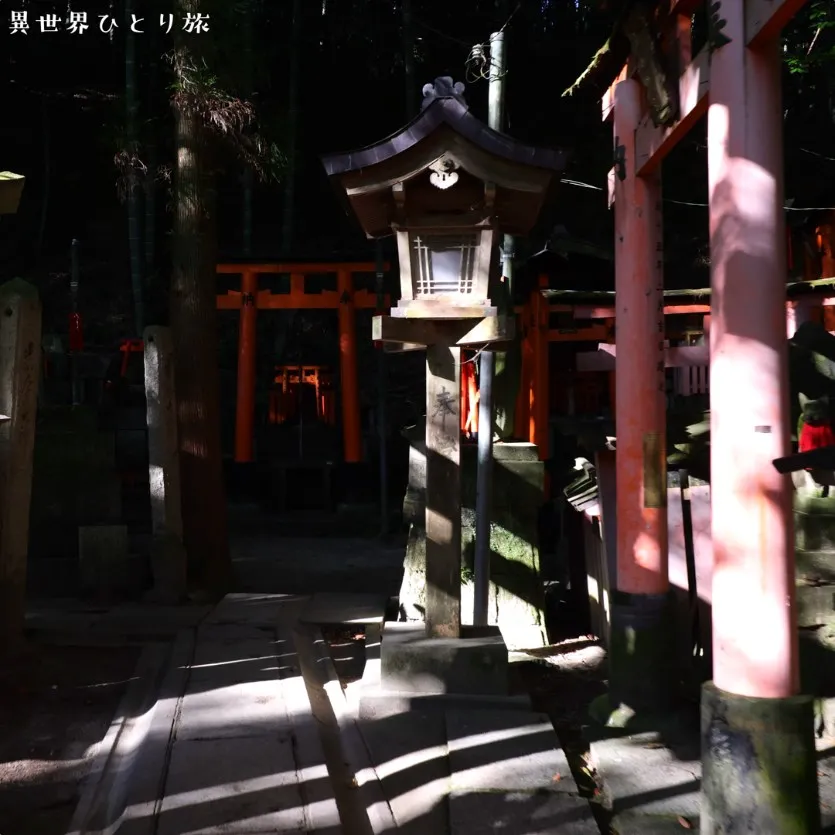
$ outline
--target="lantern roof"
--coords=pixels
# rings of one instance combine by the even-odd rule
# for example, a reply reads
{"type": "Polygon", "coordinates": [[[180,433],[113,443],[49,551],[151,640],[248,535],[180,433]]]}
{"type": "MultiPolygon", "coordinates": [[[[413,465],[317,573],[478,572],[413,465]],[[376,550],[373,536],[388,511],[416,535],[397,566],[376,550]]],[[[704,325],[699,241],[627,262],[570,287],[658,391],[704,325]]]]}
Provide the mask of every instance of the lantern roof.
{"type": "MultiPolygon", "coordinates": [[[[409,189],[419,180],[422,189],[430,180],[440,190],[445,190],[445,172],[464,172],[458,192],[472,209],[472,192],[475,182],[487,196],[484,203],[497,227],[504,233],[526,235],[536,220],[547,192],[555,177],[564,170],[569,156],[565,150],[533,147],[491,129],[472,114],[463,96],[464,85],[443,76],[424,86],[421,112],[398,132],[375,144],[357,150],[324,156],[322,161],[327,174],[348,201],[368,237],[375,238],[390,234],[392,224],[404,224],[404,199],[408,205],[409,189]]],[[[438,201],[448,217],[456,212],[448,196],[438,201]]],[[[417,201],[426,209],[427,198],[417,201]]],[[[454,187],[448,189],[450,195],[457,191],[454,187]]]]}

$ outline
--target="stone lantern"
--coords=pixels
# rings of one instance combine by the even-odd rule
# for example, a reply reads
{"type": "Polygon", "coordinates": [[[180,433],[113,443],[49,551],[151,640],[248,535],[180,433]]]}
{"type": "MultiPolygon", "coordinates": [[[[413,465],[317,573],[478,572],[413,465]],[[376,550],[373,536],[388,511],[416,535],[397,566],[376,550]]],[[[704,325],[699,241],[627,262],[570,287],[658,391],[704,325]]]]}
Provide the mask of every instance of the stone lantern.
{"type": "Polygon", "coordinates": [[[426,421],[426,638],[447,640],[461,637],[460,349],[495,347],[513,338],[514,322],[508,299],[501,295],[499,240],[503,234],[526,236],[536,221],[548,191],[565,166],[564,151],[531,147],[491,129],[473,115],[463,97],[464,85],[445,76],[424,87],[422,111],[396,134],[367,148],[323,157],[324,169],[370,239],[396,235],[402,297],[387,315],[374,317],[373,338],[383,342],[389,350],[427,350],[426,421]]]}

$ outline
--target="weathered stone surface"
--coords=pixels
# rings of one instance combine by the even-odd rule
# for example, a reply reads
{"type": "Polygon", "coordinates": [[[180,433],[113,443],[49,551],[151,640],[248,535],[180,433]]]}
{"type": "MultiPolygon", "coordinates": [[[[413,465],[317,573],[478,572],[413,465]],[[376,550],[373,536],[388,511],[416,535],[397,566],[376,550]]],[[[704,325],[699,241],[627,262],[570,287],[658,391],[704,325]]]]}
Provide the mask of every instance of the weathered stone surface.
{"type": "Polygon", "coordinates": [[[383,594],[316,593],[305,606],[300,618],[303,622],[315,624],[379,624],[383,622],[388,599],[383,594]]]}
{"type": "Polygon", "coordinates": [[[835,586],[829,584],[812,586],[798,584],[796,591],[797,619],[799,627],[810,627],[822,625],[835,617],[835,586]]]}
{"type": "Polygon", "coordinates": [[[360,720],[360,729],[381,781],[381,786],[398,826],[398,831],[406,835],[421,835],[447,832],[447,817],[446,798],[449,787],[449,770],[443,713],[408,710],[398,714],[360,720]]]}
{"type": "Polygon", "coordinates": [[[680,740],[672,740],[655,732],[610,737],[590,742],[591,762],[604,784],[604,803],[616,813],[628,810],[639,815],[697,817],[700,809],[700,790],[701,764],[699,752],[698,733],[694,730],[691,737],[680,740]]]}
{"type": "Polygon", "coordinates": [[[164,798],[158,818],[158,835],[180,835],[186,831],[205,835],[251,835],[255,833],[299,833],[305,830],[304,805],[300,790],[290,734],[267,733],[263,727],[260,736],[237,739],[178,740],[172,751],[164,798]]]}
{"type": "Polygon", "coordinates": [[[491,791],[487,792],[454,793],[449,797],[450,813],[450,834],[455,835],[492,835],[497,832],[506,835],[551,835],[558,832],[562,835],[597,835],[599,830],[586,800],[574,795],[563,793],[537,793],[491,791]]]}
{"type": "MultiPolygon", "coordinates": [[[[544,469],[534,445],[519,443],[494,445],[493,497],[491,535],[491,579],[489,595],[489,623],[501,626],[510,649],[540,647],[547,641],[544,629],[544,600],[538,544],[538,513],[543,501],[544,469]]],[[[404,501],[404,517],[410,524],[400,596],[401,616],[407,620],[423,620],[425,611],[425,533],[424,529],[425,451],[422,425],[406,433],[411,443],[409,484],[404,501]]],[[[462,446],[462,623],[472,623],[473,601],[472,583],[475,546],[475,522],[477,450],[474,444],[462,446]]]]}
{"type": "Polygon", "coordinates": [[[786,698],[752,698],[729,693],[708,682],[703,686],[701,705],[702,775],[701,823],[703,832],[813,833],[820,830],[820,813],[817,782],[817,761],[813,728],[813,702],[810,696],[797,696],[786,698]]]}
{"type": "Polygon", "coordinates": [[[577,792],[577,787],[550,720],[547,715],[521,710],[479,710],[447,709],[446,714],[451,773],[452,791],[477,792],[500,790],[507,792],[577,792]]]}
{"type": "Polygon", "coordinates": [[[448,693],[503,696],[508,693],[508,662],[507,649],[498,629],[477,630],[468,636],[464,631],[461,638],[426,637],[423,626],[405,623],[388,623],[384,632],[381,647],[381,683],[384,688],[401,693],[422,694],[444,694],[448,693]]]}
{"type": "MultiPolygon", "coordinates": [[[[273,671],[273,678],[259,681],[224,681],[228,674],[233,680],[238,677],[233,669],[236,665],[232,662],[222,675],[204,676],[192,680],[184,701],[183,715],[177,730],[178,740],[187,740],[256,737],[264,733],[264,728],[273,724],[281,702],[281,686],[273,671]],[[206,686],[211,680],[211,688],[206,686]]],[[[273,658],[271,666],[275,668],[276,664],[273,658]]]]}
{"type": "Polygon", "coordinates": [[[447,709],[446,714],[451,790],[449,801],[451,834],[476,835],[498,832],[520,835],[559,832],[568,835],[592,835],[599,831],[587,801],[580,797],[567,761],[547,716],[527,711],[447,709]]]}
{"type": "Polygon", "coordinates": [[[835,497],[818,497],[801,495],[796,493],[794,502],[795,534],[795,542],[798,549],[805,551],[835,551],[835,497]]]}

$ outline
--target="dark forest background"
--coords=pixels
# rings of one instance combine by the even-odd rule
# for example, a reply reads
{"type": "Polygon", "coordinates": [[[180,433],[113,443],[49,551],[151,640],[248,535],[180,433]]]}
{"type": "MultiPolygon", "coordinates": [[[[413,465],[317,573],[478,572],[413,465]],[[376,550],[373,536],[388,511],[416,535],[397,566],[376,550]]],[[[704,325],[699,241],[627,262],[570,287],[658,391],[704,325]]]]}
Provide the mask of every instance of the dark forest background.
{"type": "MultiPolygon", "coordinates": [[[[171,58],[187,8],[209,13],[210,32],[190,35],[205,68],[207,84],[226,100],[252,102],[256,119],[253,125],[270,149],[260,177],[252,175],[233,142],[213,159],[218,172],[217,239],[221,259],[373,259],[374,251],[335,198],[320,166],[319,154],[370,144],[398,129],[419,105],[422,85],[443,74],[467,82],[467,98],[476,114],[486,119],[487,83],[467,57],[499,27],[506,26],[508,133],[532,144],[565,147],[573,151],[570,168],[521,257],[539,250],[555,226],[607,253],[611,248],[611,218],[603,191],[612,159],[611,127],[600,122],[599,98],[609,79],[594,77],[573,96],[562,96],[605,42],[626,3],[613,0],[353,0],[178,0],[91,0],[60,3],[20,0],[3,3],[0,56],[3,114],[0,124],[0,168],[27,175],[20,212],[0,222],[0,270],[5,278],[18,274],[36,283],[45,299],[45,331],[63,332],[69,307],[69,242],[77,237],[82,255],[81,303],[88,342],[104,344],[133,333],[131,278],[143,284],[147,323],[166,319],[173,200],[174,134],[171,100],[177,92],[171,58]],[[66,21],[70,12],[87,12],[90,28],[82,34],[39,31],[38,17],[53,14],[66,21]],[[11,12],[27,12],[29,34],[10,34],[11,12]],[[101,14],[114,18],[118,26],[109,36],[98,29],[101,14]],[[144,34],[128,34],[131,13],[143,19],[144,34]],[[166,32],[168,14],[176,16],[171,34],[166,32]]],[[[833,205],[835,98],[835,12],[826,0],[808,3],[786,32],[785,110],[786,194],[794,209],[833,205]]],[[[667,286],[707,286],[708,280],[705,149],[703,125],[669,158],[664,175],[667,286]]],[[[611,269],[568,260],[561,282],[574,286],[611,284],[611,269]]],[[[796,225],[808,221],[809,214],[794,210],[787,215],[796,225]]]]}

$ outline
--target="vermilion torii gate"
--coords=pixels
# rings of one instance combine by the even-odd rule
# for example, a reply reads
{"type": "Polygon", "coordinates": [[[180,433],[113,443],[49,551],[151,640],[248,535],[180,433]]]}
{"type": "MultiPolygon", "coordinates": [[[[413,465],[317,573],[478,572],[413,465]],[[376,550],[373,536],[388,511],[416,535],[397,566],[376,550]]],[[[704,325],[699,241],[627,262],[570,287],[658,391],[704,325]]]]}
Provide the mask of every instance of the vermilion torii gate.
{"type": "Polygon", "coordinates": [[[217,274],[241,275],[241,289],[219,294],[217,298],[218,310],[240,310],[235,437],[235,462],[248,464],[254,460],[254,434],[256,385],[257,311],[275,309],[338,309],[338,317],[344,460],[349,463],[361,462],[362,453],[355,313],[357,309],[378,309],[388,304],[388,296],[379,297],[370,291],[354,288],[354,274],[376,272],[375,263],[267,263],[218,264],[217,274]],[[275,293],[258,287],[258,274],[290,274],[290,293],[275,293]],[[337,273],[337,290],[316,293],[306,292],[305,276],[337,273]]]}
{"type": "Polygon", "coordinates": [[[799,695],[798,650],[794,594],[794,551],[790,480],[776,471],[771,461],[789,453],[789,403],[786,348],[780,33],[804,0],[723,0],[711,3],[709,40],[701,54],[691,58],[690,17],[701,4],[692,0],[663,0],[668,11],[662,28],[680,69],[678,120],[662,128],[654,125],[632,65],[626,67],[603,100],[603,117],[614,121],[616,164],[610,180],[615,209],[617,359],[616,404],[617,434],[617,590],[612,606],[611,702],[649,711],[664,709],[671,688],[658,675],[670,667],[665,612],[668,589],[662,248],[660,171],[662,160],[703,114],[707,113],[710,235],[712,279],[710,345],[712,534],[715,559],[713,578],[713,682],[704,684],[702,702],[703,774],[701,832],[811,833],[819,831],[812,700],[799,695]]]}

